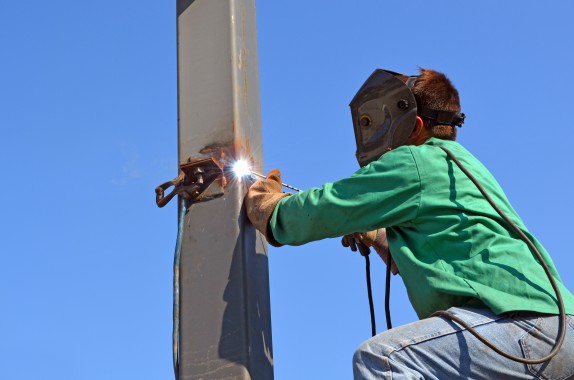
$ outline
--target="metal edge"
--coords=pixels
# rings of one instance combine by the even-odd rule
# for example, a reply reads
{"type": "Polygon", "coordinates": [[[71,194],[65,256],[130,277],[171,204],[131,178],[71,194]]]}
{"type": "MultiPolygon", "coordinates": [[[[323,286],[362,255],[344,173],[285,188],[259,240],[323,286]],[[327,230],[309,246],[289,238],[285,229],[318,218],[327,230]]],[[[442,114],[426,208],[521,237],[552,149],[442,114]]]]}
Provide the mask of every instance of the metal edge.
{"type": "Polygon", "coordinates": [[[177,12],[177,16],[181,15],[195,0],[177,0],[177,6],[176,4],[177,12]]]}

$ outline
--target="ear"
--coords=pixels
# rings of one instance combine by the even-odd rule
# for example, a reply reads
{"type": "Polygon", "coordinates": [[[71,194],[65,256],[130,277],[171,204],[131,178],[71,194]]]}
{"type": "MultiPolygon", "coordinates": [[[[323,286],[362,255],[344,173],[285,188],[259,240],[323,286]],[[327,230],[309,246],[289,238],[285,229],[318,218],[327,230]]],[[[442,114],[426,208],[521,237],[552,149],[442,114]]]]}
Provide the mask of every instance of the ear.
{"type": "Polygon", "coordinates": [[[420,135],[423,130],[424,124],[423,120],[418,116],[417,115],[415,126],[410,136],[410,138],[416,138],[420,135]]]}

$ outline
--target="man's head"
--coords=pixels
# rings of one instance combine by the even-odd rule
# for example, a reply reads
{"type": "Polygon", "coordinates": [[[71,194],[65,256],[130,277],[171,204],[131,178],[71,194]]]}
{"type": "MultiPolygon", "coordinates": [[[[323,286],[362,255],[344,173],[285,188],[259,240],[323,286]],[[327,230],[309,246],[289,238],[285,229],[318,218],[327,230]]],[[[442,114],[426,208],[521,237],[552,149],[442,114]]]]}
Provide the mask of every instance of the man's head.
{"type": "Polygon", "coordinates": [[[460,113],[460,105],[457,91],[445,75],[432,70],[422,69],[419,76],[407,76],[387,70],[376,69],[359,90],[350,104],[357,147],[357,159],[361,167],[377,159],[383,154],[402,145],[420,145],[431,137],[454,140],[456,136],[455,126],[460,126],[464,121],[464,114],[460,113]]]}
{"type": "MultiPolygon", "coordinates": [[[[421,115],[420,109],[423,107],[430,109],[444,111],[457,112],[461,111],[459,96],[458,92],[446,75],[433,70],[421,68],[420,73],[411,89],[416,99],[419,108],[418,115],[422,122],[423,130],[418,124],[421,122],[417,120],[417,124],[407,144],[420,142],[424,138],[423,144],[429,137],[434,137],[444,139],[455,140],[457,135],[457,129],[455,126],[442,124],[421,115]]],[[[404,82],[408,82],[409,76],[402,75],[398,77],[404,82]]]]}

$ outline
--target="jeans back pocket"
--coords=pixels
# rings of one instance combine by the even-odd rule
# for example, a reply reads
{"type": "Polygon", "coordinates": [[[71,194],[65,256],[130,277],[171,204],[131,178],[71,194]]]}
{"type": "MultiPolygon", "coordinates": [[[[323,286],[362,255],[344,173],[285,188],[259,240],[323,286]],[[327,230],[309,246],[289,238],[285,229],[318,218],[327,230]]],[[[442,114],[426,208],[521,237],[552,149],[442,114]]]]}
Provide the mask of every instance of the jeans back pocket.
{"type": "MultiPolygon", "coordinates": [[[[566,327],[566,335],[562,346],[559,352],[552,358],[546,362],[538,364],[528,364],[529,371],[539,379],[550,380],[565,380],[570,378],[574,373],[574,322],[571,316],[567,316],[566,327]]],[[[540,358],[547,355],[555,345],[559,330],[559,316],[541,315],[531,330],[521,338],[520,343],[525,357],[531,359],[540,358]]]]}

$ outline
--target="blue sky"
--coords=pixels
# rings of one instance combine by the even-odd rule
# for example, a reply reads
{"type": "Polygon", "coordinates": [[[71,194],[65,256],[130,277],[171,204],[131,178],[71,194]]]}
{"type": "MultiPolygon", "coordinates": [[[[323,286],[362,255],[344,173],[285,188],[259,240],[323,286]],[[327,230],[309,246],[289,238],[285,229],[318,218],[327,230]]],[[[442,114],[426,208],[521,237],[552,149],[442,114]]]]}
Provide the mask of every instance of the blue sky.
{"type": "MultiPolygon", "coordinates": [[[[155,207],[153,187],[177,174],[175,1],[161,2],[135,0],[86,2],[58,0],[0,2],[0,160],[3,195],[0,236],[0,378],[5,379],[171,379],[171,269],[177,219],[175,203],[161,210],[155,207]]],[[[458,139],[494,173],[526,224],[550,252],[568,288],[574,289],[571,222],[572,207],[572,123],[570,118],[574,24],[570,20],[574,6],[567,2],[510,1],[506,2],[412,1],[408,2],[364,0],[339,4],[322,0],[297,2],[259,1],[257,7],[265,169],[281,168],[285,182],[304,189],[351,175],[357,168],[349,102],[366,77],[377,67],[415,74],[418,65],[445,72],[458,88],[467,119],[458,139]]],[[[269,248],[269,255],[275,373],[277,379],[350,379],[352,355],[357,346],[371,334],[362,258],[345,251],[335,238],[298,247],[269,248]]],[[[394,277],[391,307],[395,326],[416,320],[399,277],[394,277]]],[[[383,327],[384,266],[373,259],[373,283],[379,330],[383,327]]]]}

